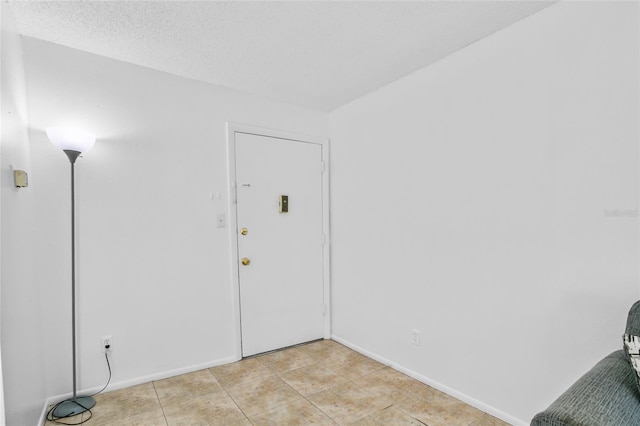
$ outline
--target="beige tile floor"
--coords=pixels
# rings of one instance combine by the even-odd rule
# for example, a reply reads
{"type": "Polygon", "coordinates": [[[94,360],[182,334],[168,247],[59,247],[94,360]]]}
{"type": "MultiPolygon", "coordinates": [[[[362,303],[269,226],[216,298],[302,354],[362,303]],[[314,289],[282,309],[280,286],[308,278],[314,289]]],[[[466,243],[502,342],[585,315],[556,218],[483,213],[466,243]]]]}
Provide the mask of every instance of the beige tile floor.
{"type": "MultiPolygon", "coordinates": [[[[385,425],[427,425],[502,426],[507,424],[468,405],[331,340],[324,340],[286,349],[225,365],[98,395],[87,426],[110,425],[170,426],[223,425],[235,426],[254,425],[347,425],[362,426],[385,425]]],[[[74,419],[64,420],[70,423],[82,421],[81,415],[74,419]]]]}

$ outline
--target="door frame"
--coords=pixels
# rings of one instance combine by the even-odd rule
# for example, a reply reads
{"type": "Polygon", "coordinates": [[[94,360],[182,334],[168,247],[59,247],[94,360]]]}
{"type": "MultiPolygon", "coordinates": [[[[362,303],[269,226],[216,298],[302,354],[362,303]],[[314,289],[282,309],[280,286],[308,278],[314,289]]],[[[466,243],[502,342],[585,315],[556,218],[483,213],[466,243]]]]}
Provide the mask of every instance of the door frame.
{"type": "Polygon", "coordinates": [[[277,138],[302,143],[311,143],[321,145],[322,151],[322,160],[324,168],[322,194],[322,223],[324,239],[323,250],[323,302],[325,307],[324,324],[324,338],[329,339],[331,335],[331,289],[330,280],[331,276],[330,259],[331,249],[330,226],[329,157],[329,139],[266,128],[235,122],[226,122],[227,144],[228,219],[228,234],[230,254],[230,271],[232,290],[232,310],[236,360],[242,359],[242,339],[240,301],[239,262],[237,224],[237,201],[235,175],[236,177],[235,133],[242,133],[277,138]]]}

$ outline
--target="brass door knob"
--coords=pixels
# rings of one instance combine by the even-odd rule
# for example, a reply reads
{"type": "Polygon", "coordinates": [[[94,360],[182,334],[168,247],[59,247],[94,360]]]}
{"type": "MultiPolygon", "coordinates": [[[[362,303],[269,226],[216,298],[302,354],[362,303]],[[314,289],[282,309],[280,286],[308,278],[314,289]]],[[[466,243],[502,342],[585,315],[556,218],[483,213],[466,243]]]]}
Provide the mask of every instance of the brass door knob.
{"type": "Polygon", "coordinates": [[[246,266],[250,264],[250,259],[249,259],[245,257],[245,258],[242,259],[241,262],[244,266],[246,266]]]}
{"type": "Polygon", "coordinates": [[[248,229],[246,228],[241,228],[240,234],[241,233],[243,235],[247,235],[248,233],[248,229]]]}

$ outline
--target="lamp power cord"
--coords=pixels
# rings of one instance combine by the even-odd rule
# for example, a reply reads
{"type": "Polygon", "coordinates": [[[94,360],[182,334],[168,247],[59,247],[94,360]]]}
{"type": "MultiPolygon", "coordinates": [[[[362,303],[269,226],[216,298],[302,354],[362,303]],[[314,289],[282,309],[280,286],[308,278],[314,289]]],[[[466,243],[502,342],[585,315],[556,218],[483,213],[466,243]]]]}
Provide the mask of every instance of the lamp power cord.
{"type": "MultiPolygon", "coordinates": [[[[88,408],[83,406],[72,398],[70,398],[59,402],[53,405],[49,410],[45,419],[56,424],[69,425],[80,425],[87,422],[91,419],[93,415],[92,411],[88,408]],[[85,410],[83,411],[90,414],[87,418],[75,423],[71,423],[65,422],[60,420],[68,419],[76,415],[70,415],[65,417],[61,417],[57,418],[53,416],[53,413],[56,408],[66,402],[73,402],[85,410]]],[[[107,351],[105,351],[105,358],[108,369],[109,375],[108,379],[104,387],[97,392],[93,394],[89,395],[91,398],[103,392],[108,386],[111,380],[112,376],[112,372],[107,351]]],[[[81,418],[85,416],[83,415],[81,418]]]]}

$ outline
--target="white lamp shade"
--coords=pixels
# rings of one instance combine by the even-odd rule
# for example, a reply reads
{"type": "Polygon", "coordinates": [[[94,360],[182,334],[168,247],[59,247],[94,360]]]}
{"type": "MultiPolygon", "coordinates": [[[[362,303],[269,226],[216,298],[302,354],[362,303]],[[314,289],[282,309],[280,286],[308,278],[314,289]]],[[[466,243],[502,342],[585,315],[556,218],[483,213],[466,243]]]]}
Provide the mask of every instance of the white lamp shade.
{"type": "Polygon", "coordinates": [[[79,129],[59,127],[52,127],[46,129],[47,136],[53,144],[62,150],[68,150],[83,153],[89,150],[94,144],[96,139],[95,135],[92,134],[79,129]]]}

